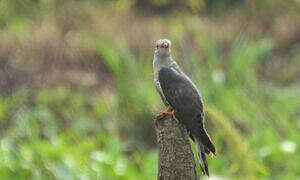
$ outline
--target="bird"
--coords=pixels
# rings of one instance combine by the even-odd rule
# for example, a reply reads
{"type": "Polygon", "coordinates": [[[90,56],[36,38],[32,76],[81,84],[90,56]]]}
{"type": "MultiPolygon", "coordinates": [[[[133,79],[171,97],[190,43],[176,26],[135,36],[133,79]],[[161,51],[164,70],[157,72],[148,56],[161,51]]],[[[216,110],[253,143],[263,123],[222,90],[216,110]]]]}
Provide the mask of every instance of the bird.
{"type": "Polygon", "coordinates": [[[161,112],[163,114],[171,115],[174,120],[183,124],[189,133],[190,138],[194,141],[202,174],[209,176],[208,164],[207,163],[206,154],[210,156],[217,156],[216,148],[206,130],[204,122],[204,117],[205,115],[202,97],[198,89],[191,79],[185,74],[171,56],[171,41],[167,39],[161,39],[157,41],[153,60],[154,80],[154,84],[158,93],[167,109],[161,112]]]}

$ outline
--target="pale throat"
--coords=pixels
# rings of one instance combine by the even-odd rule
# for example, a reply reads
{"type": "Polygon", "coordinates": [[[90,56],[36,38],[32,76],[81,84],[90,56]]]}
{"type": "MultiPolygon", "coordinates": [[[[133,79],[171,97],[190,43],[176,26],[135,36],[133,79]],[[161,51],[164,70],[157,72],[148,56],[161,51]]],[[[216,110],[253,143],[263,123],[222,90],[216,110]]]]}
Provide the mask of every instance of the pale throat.
{"type": "Polygon", "coordinates": [[[173,60],[172,61],[171,55],[163,56],[161,56],[157,54],[156,53],[154,57],[153,64],[154,70],[159,70],[164,67],[168,67],[172,64],[173,60]]]}

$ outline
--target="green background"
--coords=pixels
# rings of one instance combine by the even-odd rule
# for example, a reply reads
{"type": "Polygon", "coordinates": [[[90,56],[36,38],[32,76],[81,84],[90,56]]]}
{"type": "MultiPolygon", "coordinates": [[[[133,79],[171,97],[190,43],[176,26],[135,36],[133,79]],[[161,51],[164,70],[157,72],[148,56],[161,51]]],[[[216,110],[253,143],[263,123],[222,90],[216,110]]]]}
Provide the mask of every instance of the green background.
{"type": "MultiPolygon", "coordinates": [[[[300,137],[300,0],[175,0],[91,0],[87,1],[73,0],[0,0],[0,179],[98,179],[102,180],[129,179],[156,179],[158,159],[153,119],[156,113],[164,109],[163,105],[153,85],[152,62],[156,39],[167,38],[172,41],[172,55],[185,72],[191,77],[203,95],[206,111],[206,126],[217,148],[219,156],[208,160],[211,176],[216,178],[241,179],[300,179],[300,157],[299,153],[300,137]]],[[[198,175],[201,170],[197,167],[198,175]]]]}

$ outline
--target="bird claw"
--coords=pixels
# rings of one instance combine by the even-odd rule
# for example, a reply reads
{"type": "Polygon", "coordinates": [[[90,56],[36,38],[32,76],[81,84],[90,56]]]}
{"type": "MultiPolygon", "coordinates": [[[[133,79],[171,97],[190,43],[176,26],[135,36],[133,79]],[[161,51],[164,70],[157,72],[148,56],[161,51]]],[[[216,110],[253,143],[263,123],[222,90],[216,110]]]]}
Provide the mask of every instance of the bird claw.
{"type": "Polygon", "coordinates": [[[171,106],[167,106],[169,107],[164,111],[161,111],[160,114],[164,114],[169,115],[171,114],[172,107],[171,106]]]}
{"type": "Polygon", "coordinates": [[[176,118],[174,108],[173,110],[171,106],[167,106],[169,107],[164,111],[161,111],[160,114],[168,115],[172,115],[173,119],[178,123],[179,123],[179,120],[176,118]]]}
{"type": "Polygon", "coordinates": [[[175,115],[175,111],[173,110],[171,113],[174,120],[178,123],[179,123],[179,121],[176,117],[175,115]]]}

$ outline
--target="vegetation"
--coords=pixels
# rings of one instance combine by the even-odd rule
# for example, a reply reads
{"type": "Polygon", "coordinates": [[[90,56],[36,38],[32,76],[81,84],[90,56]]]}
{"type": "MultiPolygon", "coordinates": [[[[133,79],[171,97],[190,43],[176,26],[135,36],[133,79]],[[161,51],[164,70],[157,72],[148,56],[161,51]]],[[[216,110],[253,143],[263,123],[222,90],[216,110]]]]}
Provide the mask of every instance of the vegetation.
{"type": "Polygon", "coordinates": [[[240,179],[296,179],[300,177],[300,158],[299,154],[300,136],[300,98],[299,94],[300,54],[300,5],[298,0],[236,0],[190,1],[146,0],[136,1],[114,0],[67,1],[49,0],[1,0],[0,6],[0,179],[155,179],[157,174],[157,154],[153,121],[154,115],[164,108],[153,84],[152,59],[156,39],[169,38],[173,44],[172,51],[173,57],[194,81],[202,93],[206,107],[207,127],[218,150],[219,157],[209,160],[211,174],[218,177],[240,179]]]}

